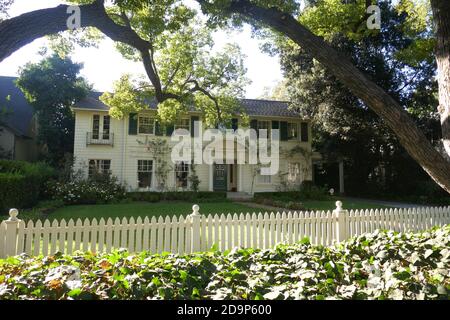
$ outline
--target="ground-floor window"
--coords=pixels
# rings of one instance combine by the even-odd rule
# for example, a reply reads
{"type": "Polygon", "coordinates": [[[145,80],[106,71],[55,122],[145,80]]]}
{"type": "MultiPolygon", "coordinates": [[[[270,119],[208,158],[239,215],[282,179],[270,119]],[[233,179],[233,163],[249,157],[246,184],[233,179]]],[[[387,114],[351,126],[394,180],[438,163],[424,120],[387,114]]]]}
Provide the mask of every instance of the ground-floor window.
{"type": "Polygon", "coordinates": [[[268,184],[272,183],[272,176],[270,175],[263,175],[259,174],[258,177],[258,183],[264,184],[268,184]]]}
{"type": "Polygon", "coordinates": [[[188,186],[189,165],[190,164],[188,164],[184,162],[177,162],[175,165],[175,184],[177,188],[187,188],[188,186]]]}
{"type": "Polygon", "coordinates": [[[152,182],[153,160],[138,160],[138,184],[139,188],[150,188],[152,184],[152,182]]]}
{"type": "Polygon", "coordinates": [[[292,183],[296,183],[299,182],[300,178],[300,163],[288,163],[288,181],[292,183]]]}
{"type": "Polygon", "coordinates": [[[111,166],[111,160],[97,159],[90,159],[89,162],[88,174],[89,178],[91,178],[96,174],[110,174],[111,166]]]}

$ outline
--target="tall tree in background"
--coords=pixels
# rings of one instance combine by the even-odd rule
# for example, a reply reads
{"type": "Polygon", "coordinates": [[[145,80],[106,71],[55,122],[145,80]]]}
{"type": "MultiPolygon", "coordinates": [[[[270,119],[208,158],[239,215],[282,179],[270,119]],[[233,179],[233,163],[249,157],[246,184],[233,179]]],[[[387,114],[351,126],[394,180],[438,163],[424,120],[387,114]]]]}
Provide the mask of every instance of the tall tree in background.
{"type": "MultiPolygon", "coordinates": [[[[282,63],[287,77],[290,95],[296,109],[314,120],[316,144],[330,158],[345,157],[348,174],[346,178],[346,192],[361,195],[387,194],[408,195],[420,193],[441,192],[429,187],[429,181],[422,171],[406,153],[395,136],[383,123],[379,117],[337,80],[335,76],[300,48],[289,42],[279,41],[278,46],[281,50],[282,63]],[[418,184],[429,189],[418,188],[418,184]]],[[[410,17],[405,14],[402,4],[395,6],[389,1],[378,1],[385,22],[379,33],[364,37],[356,33],[349,35],[344,28],[322,31],[333,47],[351,59],[352,63],[369,75],[371,79],[398,101],[410,114],[417,124],[425,133],[430,141],[436,142],[441,138],[437,109],[437,86],[434,79],[436,67],[432,54],[432,46],[419,46],[424,50],[418,51],[417,42],[423,41],[428,44],[429,31],[427,36],[424,25],[413,33],[410,27],[410,17]]],[[[305,16],[305,22],[313,30],[327,22],[323,17],[330,15],[329,9],[322,6],[313,6],[305,16]]]]}
{"type": "Polygon", "coordinates": [[[30,63],[21,69],[17,85],[24,93],[27,99],[32,105],[37,116],[38,126],[38,141],[46,147],[47,153],[44,158],[56,166],[61,166],[65,153],[73,153],[74,139],[74,128],[75,122],[73,114],[70,108],[75,102],[86,96],[90,88],[86,80],[82,78],[79,74],[83,66],[74,62],[68,57],[62,58],[55,54],[50,56],[35,64],[30,63]]]}

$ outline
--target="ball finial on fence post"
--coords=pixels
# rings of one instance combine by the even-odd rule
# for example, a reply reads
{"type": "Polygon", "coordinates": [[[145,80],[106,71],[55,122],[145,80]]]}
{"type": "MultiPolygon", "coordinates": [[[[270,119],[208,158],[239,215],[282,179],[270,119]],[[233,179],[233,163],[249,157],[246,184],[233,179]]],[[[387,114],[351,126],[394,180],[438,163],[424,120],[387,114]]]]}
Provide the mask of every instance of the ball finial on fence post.
{"type": "Polygon", "coordinates": [[[200,209],[199,206],[200,205],[194,204],[192,208],[193,212],[192,214],[195,215],[200,215],[199,210],[200,209]]]}
{"type": "Polygon", "coordinates": [[[9,214],[10,218],[9,217],[8,221],[16,221],[19,219],[17,218],[19,211],[17,209],[13,208],[9,210],[9,214]]]}

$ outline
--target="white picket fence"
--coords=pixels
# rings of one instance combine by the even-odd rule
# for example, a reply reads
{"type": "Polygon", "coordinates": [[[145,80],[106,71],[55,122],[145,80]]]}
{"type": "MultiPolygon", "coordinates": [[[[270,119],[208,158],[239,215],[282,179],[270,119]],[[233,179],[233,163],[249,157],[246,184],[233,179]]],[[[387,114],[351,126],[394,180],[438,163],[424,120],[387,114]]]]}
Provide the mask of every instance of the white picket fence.
{"type": "Polygon", "coordinates": [[[19,212],[15,209],[10,209],[10,218],[0,224],[0,258],[25,253],[29,255],[49,255],[57,252],[70,253],[78,250],[97,252],[110,252],[114,249],[125,248],[132,252],[149,251],[154,253],[169,252],[181,254],[208,250],[215,244],[222,251],[237,247],[270,248],[280,243],[294,243],[308,236],[313,244],[330,245],[361,234],[379,229],[388,229],[398,231],[420,231],[436,226],[441,226],[450,223],[450,207],[429,207],[406,209],[384,209],[347,211],[342,208],[342,203],[338,200],[336,209],[332,211],[265,213],[228,214],[204,216],[200,214],[198,205],[193,205],[193,213],[186,217],[133,218],[89,220],[49,221],[24,222],[16,218],[19,212]]]}

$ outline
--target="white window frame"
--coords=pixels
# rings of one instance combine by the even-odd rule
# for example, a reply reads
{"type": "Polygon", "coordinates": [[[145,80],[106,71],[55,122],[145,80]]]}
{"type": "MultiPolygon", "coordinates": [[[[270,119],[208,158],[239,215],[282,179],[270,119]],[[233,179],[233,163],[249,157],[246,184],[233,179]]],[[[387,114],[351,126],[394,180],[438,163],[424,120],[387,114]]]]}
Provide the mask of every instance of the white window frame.
{"type": "MultiPolygon", "coordinates": [[[[137,180],[137,187],[140,189],[145,190],[149,190],[153,188],[154,178],[154,167],[155,161],[152,159],[138,159],[137,162],[137,168],[136,173],[137,177],[136,182],[137,180]],[[140,186],[139,173],[149,173],[150,171],[150,185],[146,187],[142,187],[140,186]],[[148,170],[146,171],[140,169],[139,162],[142,161],[151,162],[151,169],[149,172],[148,170]]],[[[147,166],[148,168],[148,163],[147,166]]]]}
{"type": "Polygon", "coordinates": [[[110,140],[111,138],[111,123],[112,125],[111,117],[107,114],[93,114],[91,118],[91,139],[96,141],[101,140],[110,140]],[[94,119],[97,115],[99,118],[98,138],[94,138],[94,119]],[[109,117],[109,123],[108,134],[109,138],[107,139],[104,138],[105,132],[104,124],[105,122],[105,117],[109,117]]]}
{"type": "Polygon", "coordinates": [[[176,188],[185,189],[189,188],[189,182],[190,166],[188,163],[184,162],[180,161],[182,162],[176,162],[174,166],[174,184],[176,188]],[[178,180],[177,178],[177,174],[180,172],[185,172],[187,173],[186,180],[186,187],[179,187],[177,184],[178,180]],[[181,170],[183,171],[178,170],[179,166],[186,166],[187,170],[181,170]]]}
{"type": "Polygon", "coordinates": [[[155,135],[156,127],[156,118],[152,115],[140,114],[139,116],[138,114],[137,129],[137,133],[140,135],[155,135]],[[150,119],[153,123],[153,132],[151,133],[144,133],[140,132],[141,124],[140,122],[141,118],[146,118],[150,119]]]}
{"type": "Polygon", "coordinates": [[[88,175],[89,179],[91,176],[90,169],[90,165],[91,161],[94,161],[95,163],[95,167],[97,171],[98,172],[103,174],[107,173],[111,174],[112,160],[110,159],[88,159],[88,175]],[[109,169],[106,170],[109,172],[105,172],[104,166],[104,162],[106,161],[109,161],[109,169]]]}
{"type": "Polygon", "coordinates": [[[288,182],[293,183],[299,183],[301,180],[301,163],[297,162],[289,162],[288,165],[288,174],[287,176],[288,182]],[[295,170],[295,173],[291,172],[295,170]],[[294,173],[294,177],[293,179],[293,175],[294,173]]]}
{"type": "Polygon", "coordinates": [[[299,130],[299,123],[293,122],[288,122],[287,124],[288,136],[288,140],[299,140],[299,135],[300,137],[299,130]],[[290,126],[293,126],[296,130],[296,136],[294,137],[290,136],[290,126]]]}
{"type": "Polygon", "coordinates": [[[191,120],[188,118],[184,118],[180,119],[174,123],[174,130],[181,129],[185,129],[189,131],[190,133],[191,120]],[[187,127],[184,125],[179,125],[181,124],[179,123],[183,121],[187,121],[187,127]]]}

